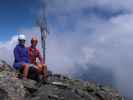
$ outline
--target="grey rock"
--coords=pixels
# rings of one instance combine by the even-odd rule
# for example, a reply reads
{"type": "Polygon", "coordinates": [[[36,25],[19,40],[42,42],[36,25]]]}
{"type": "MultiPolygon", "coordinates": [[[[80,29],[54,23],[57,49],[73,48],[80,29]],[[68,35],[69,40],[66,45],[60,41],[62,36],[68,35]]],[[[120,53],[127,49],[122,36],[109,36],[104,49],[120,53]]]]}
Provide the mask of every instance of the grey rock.
{"type": "Polygon", "coordinates": [[[0,69],[0,100],[124,100],[124,98],[123,97],[119,95],[119,92],[113,89],[111,88],[113,87],[99,85],[95,83],[79,80],[75,80],[59,74],[53,74],[49,75],[48,80],[42,80],[38,83],[32,80],[28,79],[29,80],[24,80],[16,78],[17,74],[17,72],[13,69],[11,69],[9,65],[5,63],[4,63],[0,69]]]}

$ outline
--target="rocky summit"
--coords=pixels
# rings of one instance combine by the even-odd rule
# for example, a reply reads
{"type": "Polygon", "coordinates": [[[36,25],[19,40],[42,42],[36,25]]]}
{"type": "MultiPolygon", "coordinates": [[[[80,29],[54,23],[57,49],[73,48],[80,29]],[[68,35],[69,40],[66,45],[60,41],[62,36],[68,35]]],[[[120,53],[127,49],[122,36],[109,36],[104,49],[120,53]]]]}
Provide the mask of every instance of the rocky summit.
{"type": "Polygon", "coordinates": [[[124,98],[123,97],[119,95],[118,91],[115,90],[108,86],[103,86],[98,84],[80,80],[75,80],[59,74],[50,74],[47,81],[43,80],[42,80],[39,82],[34,81],[29,79],[28,80],[24,80],[17,78],[16,79],[17,72],[4,62],[3,61],[1,65],[0,63],[0,100],[124,100],[124,98]]]}

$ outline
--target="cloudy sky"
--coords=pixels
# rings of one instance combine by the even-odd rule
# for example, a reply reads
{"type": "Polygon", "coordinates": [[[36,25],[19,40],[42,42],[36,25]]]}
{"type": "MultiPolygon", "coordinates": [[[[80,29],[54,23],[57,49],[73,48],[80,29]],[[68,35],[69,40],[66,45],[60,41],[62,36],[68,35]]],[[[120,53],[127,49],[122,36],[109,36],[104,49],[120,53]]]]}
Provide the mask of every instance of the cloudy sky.
{"type": "Polygon", "coordinates": [[[119,0],[20,0],[1,0],[0,3],[0,36],[0,48],[2,49],[0,52],[0,59],[6,59],[10,64],[14,61],[9,58],[13,57],[12,51],[14,47],[17,42],[17,33],[22,33],[26,34],[27,38],[27,42],[31,39],[28,37],[33,35],[39,36],[39,31],[35,24],[35,20],[40,13],[44,11],[44,1],[46,5],[46,14],[49,32],[50,32],[49,36],[47,39],[47,50],[46,48],[47,56],[47,63],[50,69],[56,72],[71,74],[76,68],[75,64],[80,64],[83,69],[89,68],[92,66],[85,66],[86,64],[90,64],[98,66],[101,68],[109,70],[113,72],[114,78],[114,82],[117,88],[121,91],[127,95],[132,96],[133,88],[133,78],[132,80],[133,72],[133,27],[132,29],[133,23],[133,0],[127,0],[123,1],[119,0]]]}

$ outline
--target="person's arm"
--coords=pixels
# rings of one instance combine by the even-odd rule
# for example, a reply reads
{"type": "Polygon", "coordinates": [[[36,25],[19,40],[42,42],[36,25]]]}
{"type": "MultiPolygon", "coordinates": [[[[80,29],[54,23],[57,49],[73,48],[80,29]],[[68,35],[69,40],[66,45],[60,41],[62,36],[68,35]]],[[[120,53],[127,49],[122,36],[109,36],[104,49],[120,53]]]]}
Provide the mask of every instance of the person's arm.
{"type": "Polygon", "coordinates": [[[18,48],[16,46],[14,49],[14,54],[15,60],[16,62],[20,62],[21,60],[20,54],[18,48]]]}
{"type": "Polygon", "coordinates": [[[40,51],[37,49],[38,54],[38,58],[39,58],[41,64],[44,64],[44,60],[41,55],[40,51]]]}
{"type": "Polygon", "coordinates": [[[30,63],[29,51],[29,48],[25,48],[27,49],[26,59],[27,57],[27,63],[30,63]]]}

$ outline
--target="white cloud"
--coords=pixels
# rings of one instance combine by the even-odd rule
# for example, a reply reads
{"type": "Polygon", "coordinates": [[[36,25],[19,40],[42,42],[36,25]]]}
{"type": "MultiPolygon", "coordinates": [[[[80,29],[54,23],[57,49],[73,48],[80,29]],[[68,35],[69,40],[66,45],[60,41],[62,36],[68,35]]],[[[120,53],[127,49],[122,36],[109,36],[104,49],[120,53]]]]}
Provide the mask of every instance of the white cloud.
{"type": "Polygon", "coordinates": [[[126,10],[130,12],[131,11],[132,13],[132,5],[133,1],[131,0],[126,0],[121,2],[121,0],[82,0],[84,1],[78,0],[41,0],[41,1],[46,3],[47,4],[47,8],[48,12],[50,12],[56,14],[67,12],[71,13],[79,11],[81,11],[86,8],[90,9],[95,8],[96,8],[96,7],[100,9],[102,8],[104,10],[109,10],[111,12],[115,12],[119,10],[126,10]]]}
{"type": "Polygon", "coordinates": [[[17,43],[17,36],[13,36],[11,39],[11,40],[4,42],[1,41],[0,44],[0,50],[1,48],[0,54],[0,58],[1,60],[5,60],[8,64],[12,65],[13,63],[13,58],[14,60],[13,54],[13,50],[15,46],[17,43]]]}
{"type": "MultiPolygon", "coordinates": [[[[54,55],[58,56],[61,55],[60,60],[62,63],[62,59],[67,53],[67,58],[72,60],[70,60],[73,64],[82,61],[87,61],[92,63],[92,62],[99,66],[101,66],[106,69],[112,69],[115,75],[115,82],[117,87],[121,90],[122,90],[128,95],[132,96],[132,92],[130,91],[133,91],[132,87],[133,81],[131,77],[133,68],[132,69],[133,64],[132,61],[133,57],[132,53],[133,49],[133,18],[132,8],[133,1],[131,0],[122,1],[120,0],[66,0],[44,0],[47,1],[47,9],[48,17],[50,14],[55,15],[57,21],[60,21],[60,17],[64,20],[61,20],[61,24],[56,24],[58,25],[62,25],[64,29],[68,24],[69,26],[72,19],[74,27],[74,30],[70,31],[71,30],[64,30],[67,31],[62,33],[57,29],[61,27],[51,28],[54,26],[50,25],[50,30],[52,30],[53,34],[57,33],[62,36],[58,36],[58,38],[53,38],[57,41],[61,41],[59,43],[57,42],[52,42],[55,43],[53,47],[59,49],[56,49],[54,55]],[[126,13],[118,13],[117,17],[112,15],[108,20],[106,20],[101,17],[97,16],[97,14],[83,15],[82,12],[85,9],[92,9],[96,8],[101,9],[101,14],[103,10],[107,12],[103,12],[103,16],[106,16],[106,14],[116,13],[122,11],[126,13]],[[128,86],[124,89],[123,87],[124,85],[128,86]],[[60,39],[63,35],[64,39],[60,39]],[[87,49],[82,49],[84,48],[89,48],[87,49]],[[76,17],[75,15],[76,12],[76,17]]],[[[88,13],[90,12],[85,12],[88,13]]]]}

